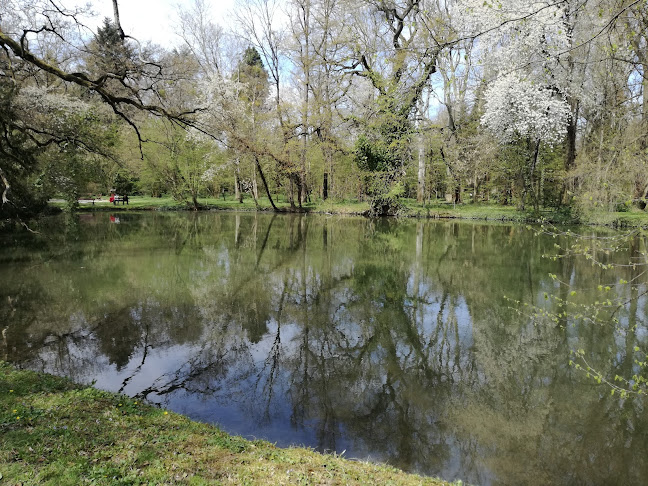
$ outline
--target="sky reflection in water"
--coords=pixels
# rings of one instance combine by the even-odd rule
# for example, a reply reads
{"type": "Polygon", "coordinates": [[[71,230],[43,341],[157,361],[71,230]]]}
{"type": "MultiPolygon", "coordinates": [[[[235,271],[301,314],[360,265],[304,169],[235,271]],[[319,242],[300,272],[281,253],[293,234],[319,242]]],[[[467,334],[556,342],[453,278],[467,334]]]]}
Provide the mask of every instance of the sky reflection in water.
{"type": "Polygon", "coordinates": [[[52,219],[44,222],[41,235],[4,236],[0,259],[6,333],[1,357],[26,368],[42,370],[149,400],[199,420],[216,423],[229,432],[288,445],[299,444],[356,457],[385,461],[407,470],[479,484],[637,484],[648,474],[646,420],[642,401],[621,401],[568,366],[570,348],[583,347],[598,365],[611,374],[632,370],[632,346],[646,344],[645,298],[622,315],[627,322],[640,325],[637,332],[620,337],[611,330],[566,321],[566,330],[528,318],[512,309],[517,301],[551,307],[543,295],[567,293],[548,276],[551,272],[580,290],[638,275],[639,269],[611,276],[575,257],[554,261],[540,256],[554,251],[554,239],[537,236],[520,226],[237,213],[173,214],[121,214],[117,225],[105,214],[85,214],[78,220],[52,219]]]}

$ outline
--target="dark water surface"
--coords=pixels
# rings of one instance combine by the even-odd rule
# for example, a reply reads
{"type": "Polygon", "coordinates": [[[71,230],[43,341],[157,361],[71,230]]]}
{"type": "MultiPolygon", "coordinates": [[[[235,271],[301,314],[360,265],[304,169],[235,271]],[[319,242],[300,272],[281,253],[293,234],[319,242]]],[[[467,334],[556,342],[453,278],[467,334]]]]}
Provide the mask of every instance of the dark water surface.
{"type": "MultiPolygon", "coordinates": [[[[46,221],[39,235],[0,236],[0,326],[3,330],[0,357],[21,367],[67,376],[77,381],[143,398],[242,436],[267,439],[282,446],[300,444],[353,457],[387,462],[405,470],[478,484],[646,484],[648,480],[648,414],[641,399],[623,400],[569,365],[570,349],[585,348],[589,360],[611,376],[633,372],[633,347],[646,345],[646,300],[643,296],[618,315],[631,331],[619,334],[614,328],[565,319],[564,328],[520,314],[514,301],[551,307],[556,301],[544,294],[566,297],[575,288],[579,297],[600,284],[643,278],[640,269],[627,268],[613,275],[578,257],[543,259],[561,239],[539,236],[521,226],[242,213],[156,214],[83,214],[78,221],[56,218],[46,221]]],[[[638,241],[630,253],[643,249],[644,242],[638,241]]]]}

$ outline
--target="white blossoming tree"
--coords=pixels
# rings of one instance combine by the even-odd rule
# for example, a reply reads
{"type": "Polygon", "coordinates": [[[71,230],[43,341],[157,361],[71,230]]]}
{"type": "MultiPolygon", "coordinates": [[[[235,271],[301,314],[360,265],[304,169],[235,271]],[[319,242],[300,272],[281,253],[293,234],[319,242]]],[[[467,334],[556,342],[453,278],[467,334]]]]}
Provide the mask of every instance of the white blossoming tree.
{"type": "MultiPolygon", "coordinates": [[[[521,204],[523,208],[530,189],[534,188],[535,175],[541,145],[554,146],[564,141],[571,115],[568,99],[573,89],[573,83],[562,57],[572,44],[569,26],[569,2],[553,2],[537,0],[502,0],[495,3],[472,0],[461,0],[456,6],[470,14],[456,17],[462,30],[475,37],[482,68],[482,76],[491,80],[485,94],[485,111],[481,119],[482,124],[488,128],[502,144],[523,144],[526,148],[527,165],[522,172],[522,185],[521,204]]],[[[538,192],[536,187],[533,198],[534,208],[538,209],[538,192]]]]}
{"type": "MultiPolygon", "coordinates": [[[[553,146],[561,142],[566,134],[566,129],[570,114],[570,109],[564,98],[558,95],[548,87],[538,86],[513,74],[508,74],[494,81],[487,90],[485,112],[480,122],[487,127],[502,144],[525,142],[528,148],[528,163],[523,182],[522,207],[529,190],[534,188],[535,175],[541,144],[553,146]]],[[[537,189],[533,191],[534,208],[538,209],[537,189]]]]}
{"type": "MultiPolygon", "coordinates": [[[[203,108],[199,113],[192,133],[196,137],[222,145],[237,154],[252,158],[255,170],[259,175],[270,203],[274,210],[278,210],[273,200],[261,162],[262,158],[269,158],[281,165],[286,163],[279,151],[274,151],[271,143],[274,126],[262,116],[263,97],[254,96],[250,93],[256,93],[252,83],[235,81],[231,79],[216,76],[203,82],[200,88],[201,95],[198,101],[203,108]]],[[[259,204],[253,192],[255,203],[259,204]]]]}
{"type": "Polygon", "coordinates": [[[0,128],[4,135],[0,141],[0,175],[3,179],[2,201],[4,213],[11,216],[24,213],[23,208],[30,206],[38,207],[49,197],[55,194],[64,196],[70,209],[76,207],[78,198],[88,182],[103,179],[101,159],[111,158],[116,136],[113,115],[102,105],[96,105],[52,89],[33,86],[15,87],[0,83],[0,90],[4,102],[0,120],[0,128]]]}
{"type": "Polygon", "coordinates": [[[559,143],[564,137],[566,130],[566,122],[569,115],[569,109],[564,99],[545,87],[538,87],[514,74],[509,74],[495,80],[486,91],[486,109],[481,121],[496,137],[501,143],[510,143],[523,139],[527,139],[552,145],[559,143]]]}

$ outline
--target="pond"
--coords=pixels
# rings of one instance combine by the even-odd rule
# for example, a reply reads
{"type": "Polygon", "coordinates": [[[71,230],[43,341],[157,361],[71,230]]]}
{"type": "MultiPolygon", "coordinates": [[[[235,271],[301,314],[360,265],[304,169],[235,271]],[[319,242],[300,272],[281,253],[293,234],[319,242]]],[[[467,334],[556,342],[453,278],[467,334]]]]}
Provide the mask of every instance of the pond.
{"type": "MultiPolygon", "coordinates": [[[[3,330],[0,357],[21,367],[66,376],[79,382],[141,398],[249,438],[263,438],[284,447],[293,444],[389,464],[413,472],[476,484],[641,484],[648,474],[648,418],[642,398],[622,399],[569,364],[571,349],[584,348],[588,360],[611,376],[632,374],[635,346],[646,346],[646,305],[641,268],[625,267],[611,274],[576,254],[552,260],[564,237],[540,236],[523,226],[461,222],[374,220],[353,217],[210,212],[196,213],[84,213],[76,219],[49,218],[39,228],[41,234],[0,235],[0,316],[3,330]],[[617,316],[629,332],[615,332],[613,327],[565,317],[558,323],[535,317],[530,304],[551,311],[576,288],[578,299],[611,284],[607,291],[637,297],[617,316]],[[613,284],[622,279],[640,284],[626,290],[613,284]]],[[[615,255],[623,261],[644,248],[643,240],[615,255]]]]}

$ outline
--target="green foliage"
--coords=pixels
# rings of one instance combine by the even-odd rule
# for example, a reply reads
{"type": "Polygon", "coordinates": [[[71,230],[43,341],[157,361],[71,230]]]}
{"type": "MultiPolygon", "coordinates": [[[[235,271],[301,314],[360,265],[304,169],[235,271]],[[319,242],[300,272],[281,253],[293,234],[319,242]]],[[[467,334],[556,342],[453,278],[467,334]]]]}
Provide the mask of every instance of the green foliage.
{"type": "Polygon", "coordinates": [[[26,371],[19,371],[0,361],[0,427],[3,439],[0,443],[0,479],[11,484],[80,484],[88,481],[101,485],[124,484],[161,484],[183,482],[194,484],[212,484],[220,482],[225,473],[229,481],[244,484],[261,484],[269,481],[294,482],[295,476],[303,477],[304,481],[332,484],[351,484],[388,483],[444,485],[440,480],[409,475],[387,466],[376,466],[295,448],[279,449],[266,441],[251,441],[228,434],[210,425],[190,421],[184,417],[153,406],[138,399],[75,385],[64,379],[26,371]]]}
{"type": "Polygon", "coordinates": [[[378,140],[370,141],[366,135],[362,135],[357,139],[354,152],[356,163],[359,169],[366,171],[376,172],[380,171],[383,172],[392,169],[397,161],[393,153],[390,152],[387,145],[384,140],[378,140]]]}
{"type": "Polygon", "coordinates": [[[395,101],[391,99],[385,100],[389,96],[385,95],[379,99],[379,106],[385,105],[367,126],[364,133],[359,136],[356,142],[354,152],[357,166],[362,170],[376,172],[394,171],[406,165],[410,156],[410,139],[412,132],[412,128],[407,116],[398,112],[394,105],[395,101]]]}
{"type": "Polygon", "coordinates": [[[139,172],[130,171],[123,173],[135,191],[138,189],[153,196],[169,194],[178,202],[190,202],[194,207],[198,206],[198,198],[220,193],[222,178],[226,172],[223,167],[227,161],[224,151],[205,140],[192,137],[186,130],[166,124],[159,120],[153,120],[146,124],[141,131],[150,139],[143,145],[144,157],[144,165],[139,167],[139,172]]]}
{"type": "Polygon", "coordinates": [[[385,190],[375,192],[371,200],[368,215],[373,216],[398,216],[404,211],[404,205],[402,199],[404,195],[404,188],[402,182],[395,182],[395,183],[385,188],[385,190]]]}
{"type": "Polygon", "coordinates": [[[130,195],[134,193],[138,183],[138,178],[134,175],[127,171],[123,169],[118,171],[117,171],[113,177],[112,187],[118,195],[130,195]]]}
{"type": "Polygon", "coordinates": [[[610,349],[598,350],[596,345],[584,339],[572,340],[569,365],[598,384],[609,387],[611,395],[617,394],[621,399],[648,394],[648,362],[643,335],[643,312],[639,308],[639,301],[645,291],[640,278],[645,271],[647,262],[644,230],[637,230],[609,235],[579,234],[571,231],[563,232],[544,224],[536,234],[546,233],[554,237],[567,237],[565,246],[556,244],[556,253],[543,256],[554,261],[569,261],[575,257],[582,258],[590,263],[599,282],[607,282],[592,286],[591,279],[586,288],[577,288],[570,282],[562,281],[554,274],[549,274],[550,278],[559,284],[559,292],[545,294],[545,300],[549,303],[549,307],[527,306],[532,312],[532,319],[553,324],[567,333],[580,327],[600,328],[618,344],[616,352],[611,354],[619,364],[617,369],[610,364],[610,349]],[[612,280],[607,274],[612,270],[625,276],[612,280]]]}
{"type": "Polygon", "coordinates": [[[68,202],[67,209],[74,209],[79,196],[87,192],[88,183],[103,181],[103,173],[100,154],[109,154],[116,140],[114,127],[110,116],[92,105],[82,102],[64,94],[27,86],[16,88],[0,80],[0,99],[3,105],[0,115],[0,123],[6,135],[0,141],[0,167],[11,187],[7,195],[9,203],[3,205],[0,211],[6,217],[22,217],[31,215],[44,208],[44,201],[53,196],[63,196],[68,202]]]}
{"type": "MultiPolygon", "coordinates": [[[[332,192],[339,198],[377,198],[376,207],[398,198],[387,197],[393,183],[401,182],[406,196],[415,195],[418,169],[413,161],[415,127],[413,113],[431,97],[430,86],[441,87],[434,79],[444,69],[443,92],[436,93],[445,101],[434,120],[426,112],[415,125],[424,129],[427,162],[426,196],[465,195],[474,202],[491,200],[526,207],[570,208],[587,220],[602,212],[628,211],[627,201],[639,201],[648,195],[648,162],[646,148],[646,107],[637,94],[646,84],[631,86],[630,65],[614,57],[597,63],[579,62],[585,79],[591,79],[592,100],[600,100],[600,107],[565,90],[571,109],[579,118],[575,133],[577,162],[567,163],[565,147],[542,148],[535,170],[529,166],[533,151],[523,139],[494,152],[480,123],[487,101],[484,96],[492,74],[467,75],[476,53],[466,49],[461,62],[451,61],[457,53],[429,42],[456,34],[438,9],[404,9],[373,1],[368,18],[354,18],[352,24],[367,29],[367,33],[393,32],[396,36],[389,40],[373,34],[377,45],[345,44],[332,25],[312,24],[312,36],[342,42],[332,50],[328,41],[313,52],[299,44],[306,34],[305,25],[296,29],[295,45],[280,45],[282,39],[267,31],[279,52],[287,48],[307,59],[294,75],[308,84],[307,107],[286,94],[281,81],[276,105],[268,103],[271,93],[268,71],[283,76],[279,60],[261,56],[260,49],[251,46],[238,52],[232,63],[219,63],[220,76],[231,81],[246,116],[228,120],[235,151],[245,159],[247,178],[256,153],[273,188],[287,194],[297,186],[311,195],[320,194],[324,172],[330,177],[332,192]],[[343,81],[338,68],[353,65],[357,75],[343,81]],[[398,11],[408,17],[399,28],[398,11]],[[343,52],[354,60],[337,58],[343,52]],[[415,39],[421,49],[411,48],[415,39]]],[[[66,196],[74,207],[73,196],[110,186],[115,169],[88,153],[109,155],[139,152],[139,141],[132,136],[110,141],[107,133],[120,124],[106,121],[98,108],[79,111],[76,118],[67,112],[47,113],[15,107],[15,100],[24,89],[36,88],[83,103],[103,103],[113,94],[112,107],[140,128],[150,122],[120,100],[159,104],[167,112],[183,112],[189,125],[198,110],[201,55],[187,46],[171,51],[140,49],[107,17],[88,44],[75,46],[68,29],[35,33],[33,45],[47,46],[42,60],[54,69],[44,69],[6,46],[0,58],[0,115],[4,140],[0,141],[0,166],[11,185],[12,203],[0,209],[2,215],[33,214],[52,193],[66,196]],[[52,71],[71,67],[102,88],[86,91],[83,82],[75,85],[52,71]],[[67,161],[47,153],[58,148],[75,156],[67,161]],[[85,164],[99,165],[97,170],[80,167],[85,164]]],[[[177,164],[139,162],[140,153],[130,158],[118,157],[144,190],[152,194],[173,193],[180,199],[204,192],[215,193],[234,184],[233,169],[216,175],[203,185],[188,181],[187,167],[198,163],[190,156],[174,155],[177,164]]],[[[610,36],[609,45],[595,47],[603,53],[643,56],[645,20],[634,8],[628,10],[628,27],[610,36]]],[[[211,52],[216,60],[226,58],[217,32],[204,33],[201,48],[211,52]]],[[[558,82],[565,73],[553,73],[554,65],[545,65],[545,74],[558,82]]],[[[34,10],[34,14],[50,16],[56,26],[58,13],[34,10]]],[[[584,8],[583,20],[593,13],[584,8]]],[[[128,185],[122,192],[138,190],[128,185]]]]}
{"type": "Polygon", "coordinates": [[[251,67],[256,67],[263,70],[264,68],[261,56],[256,48],[252,47],[247,47],[243,55],[243,65],[251,67]]]}
{"type": "Polygon", "coordinates": [[[378,101],[381,110],[366,128],[364,133],[357,138],[354,150],[354,158],[356,166],[363,172],[365,194],[371,198],[371,206],[370,215],[398,215],[403,207],[398,200],[405,195],[404,187],[401,181],[410,158],[410,137],[412,129],[407,115],[398,110],[396,99],[388,95],[382,95],[378,101]]]}
{"type": "Polygon", "coordinates": [[[65,209],[69,211],[77,210],[78,206],[78,200],[82,193],[83,188],[89,180],[93,179],[92,165],[84,163],[83,157],[79,154],[65,152],[61,153],[50,152],[43,155],[44,169],[43,175],[46,180],[47,192],[54,195],[61,196],[65,199],[66,203],[65,209]]]}
{"type": "MultiPolygon", "coordinates": [[[[10,202],[0,205],[0,219],[29,216],[43,208],[46,200],[39,189],[39,184],[37,176],[38,168],[38,155],[43,150],[30,142],[27,133],[16,129],[15,123],[18,117],[14,104],[18,91],[14,85],[5,77],[0,77],[0,128],[4,136],[0,137],[0,172],[10,185],[6,195],[10,202]]],[[[4,181],[0,181],[0,193],[6,190],[4,181]]]]}

